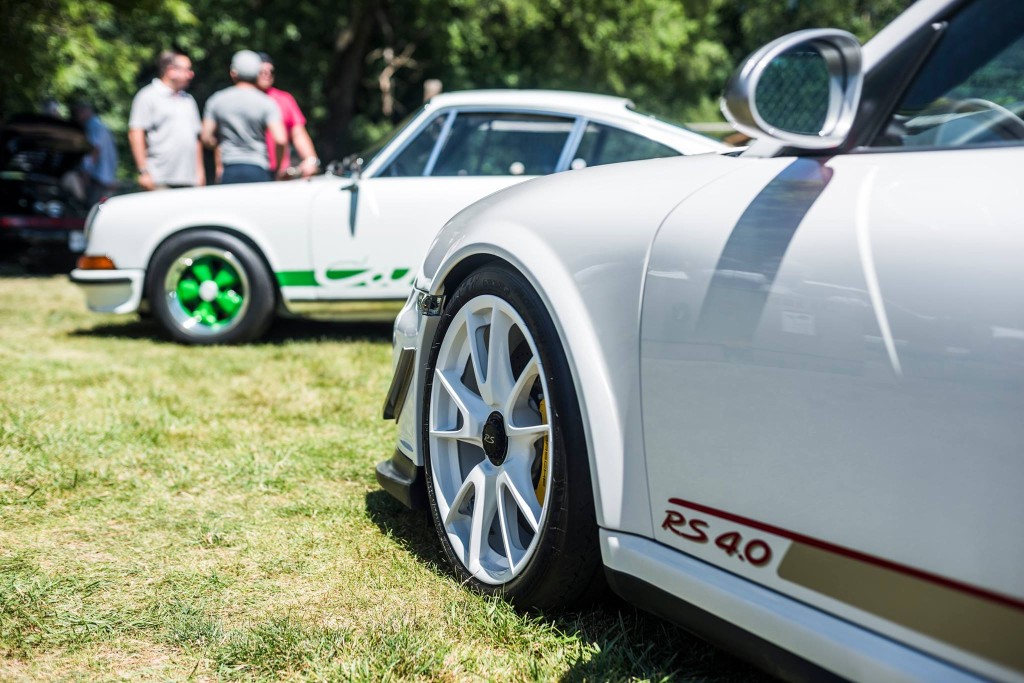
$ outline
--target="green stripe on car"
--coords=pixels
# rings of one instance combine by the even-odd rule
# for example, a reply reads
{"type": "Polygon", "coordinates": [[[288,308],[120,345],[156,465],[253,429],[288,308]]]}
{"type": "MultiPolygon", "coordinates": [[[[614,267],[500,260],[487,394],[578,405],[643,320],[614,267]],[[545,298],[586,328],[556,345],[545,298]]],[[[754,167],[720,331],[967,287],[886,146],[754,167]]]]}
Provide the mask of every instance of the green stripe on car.
{"type": "Polygon", "coordinates": [[[301,271],[281,271],[276,273],[277,280],[280,286],[318,286],[313,270],[303,270],[301,271]]]}

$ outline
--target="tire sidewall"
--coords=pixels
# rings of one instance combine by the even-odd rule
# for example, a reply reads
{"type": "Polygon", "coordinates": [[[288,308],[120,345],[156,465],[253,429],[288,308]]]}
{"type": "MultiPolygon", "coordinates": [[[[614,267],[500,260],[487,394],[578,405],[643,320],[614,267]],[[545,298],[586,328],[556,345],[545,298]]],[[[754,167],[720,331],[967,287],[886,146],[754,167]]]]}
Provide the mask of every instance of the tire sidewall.
{"type": "Polygon", "coordinates": [[[276,303],[276,290],[272,284],[268,270],[261,258],[254,249],[236,236],[216,230],[195,230],[176,234],[160,246],[154,255],[147,273],[147,298],[154,317],[169,336],[177,342],[195,345],[229,344],[247,342],[260,336],[269,326],[276,303]],[[222,332],[206,335],[195,335],[181,328],[172,316],[164,290],[164,282],[171,267],[184,252],[198,247],[211,247],[231,252],[244,270],[249,283],[248,306],[236,324],[222,332]]]}

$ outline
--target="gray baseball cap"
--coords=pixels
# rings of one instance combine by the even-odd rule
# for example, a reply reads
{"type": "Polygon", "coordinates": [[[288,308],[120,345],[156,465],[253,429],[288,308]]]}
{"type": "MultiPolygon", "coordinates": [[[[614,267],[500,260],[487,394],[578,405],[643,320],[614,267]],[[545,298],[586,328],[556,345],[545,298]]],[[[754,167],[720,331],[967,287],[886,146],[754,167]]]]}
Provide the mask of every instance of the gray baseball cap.
{"type": "Polygon", "coordinates": [[[255,82],[258,76],[262,63],[262,59],[256,52],[249,50],[242,50],[235,53],[231,62],[231,70],[234,71],[239,79],[244,81],[255,82]]]}

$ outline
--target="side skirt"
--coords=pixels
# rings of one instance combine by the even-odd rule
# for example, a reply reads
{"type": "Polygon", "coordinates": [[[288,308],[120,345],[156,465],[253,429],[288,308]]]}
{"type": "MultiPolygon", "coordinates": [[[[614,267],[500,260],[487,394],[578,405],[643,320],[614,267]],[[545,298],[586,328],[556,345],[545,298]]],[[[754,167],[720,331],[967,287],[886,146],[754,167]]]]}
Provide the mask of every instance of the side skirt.
{"type": "Polygon", "coordinates": [[[794,599],[647,538],[623,532],[600,529],[602,557],[612,588],[626,599],[693,632],[703,638],[737,654],[774,675],[793,681],[814,681],[825,680],[951,682],[981,681],[982,677],[794,599]]]}
{"type": "Polygon", "coordinates": [[[631,603],[662,618],[675,623],[704,640],[732,653],[774,676],[789,681],[837,682],[846,680],[726,621],[644,581],[626,573],[606,569],[607,582],[616,593],[631,603]]]}

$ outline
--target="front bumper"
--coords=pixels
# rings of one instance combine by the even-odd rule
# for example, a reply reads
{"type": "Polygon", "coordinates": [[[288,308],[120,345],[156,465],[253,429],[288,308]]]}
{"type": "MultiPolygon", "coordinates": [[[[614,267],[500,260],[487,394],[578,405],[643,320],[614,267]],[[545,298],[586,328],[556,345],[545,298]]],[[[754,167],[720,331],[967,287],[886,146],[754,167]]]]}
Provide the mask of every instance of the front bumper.
{"type": "Polygon", "coordinates": [[[440,310],[423,306],[423,301],[431,299],[425,292],[414,289],[396,319],[393,334],[393,358],[394,376],[383,407],[383,419],[395,419],[397,428],[396,446],[392,458],[379,463],[376,468],[377,479],[384,489],[408,507],[418,509],[426,506],[426,492],[424,483],[421,427],[422,397],[426,364],[440,310]]]}
{"type": "Polygon", "coordinates": [[[385,491],[409,508],[415,510],[427,509],[427,496],[423,466],[416,466],[404,453],[396,449],[391,459],[379,462],[376,467],[376,474],[378,482],[385,491]]]}
{"type": "Polygon", "coordinates": [[[90,311],[110,313],[130,313],[138,310],[143,294],[145,275],[145,270],[90,270],[74,269],[70,275],[71,282],[79,286],[85,294],[87,304],[90,311]]]}

